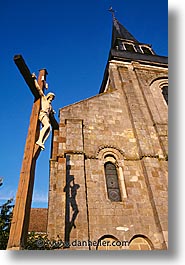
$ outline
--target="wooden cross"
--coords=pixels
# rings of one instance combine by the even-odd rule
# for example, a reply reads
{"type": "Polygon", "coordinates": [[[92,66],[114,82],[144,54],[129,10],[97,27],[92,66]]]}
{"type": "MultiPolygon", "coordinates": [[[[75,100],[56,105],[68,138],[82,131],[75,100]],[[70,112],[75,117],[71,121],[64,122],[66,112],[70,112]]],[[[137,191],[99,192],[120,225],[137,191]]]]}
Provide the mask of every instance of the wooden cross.
{"type": "MultiPolygon", "coordinates": [[[[31,74],[22,56],[17,54],[14,58],[15,63],[20,71],[27,84],[31,91],[34,96],[34,101],[31,114],[29,127],[25,147],[21,170],[20,175],[20,179],[18,189],[16,196],[15,206],[13,212],[13,218],[11,224],[9,239],[7,249],[13,249],[18,250],[24,248],[27,238],[31,205],[32,199],[34,180],[36,161],[39,155],[41,150],[39,146],[35,144],[39,134],[40,130],[39,114],[41,106],[41,99],[31,74]]],[[[47,72],[45,68],[39,71],[38,84],[43,91],[46,78],[47,72]]],[[[50,122],[53,130],[58,130],[59,126],[52,113],[50,116],[50,122]]]]}

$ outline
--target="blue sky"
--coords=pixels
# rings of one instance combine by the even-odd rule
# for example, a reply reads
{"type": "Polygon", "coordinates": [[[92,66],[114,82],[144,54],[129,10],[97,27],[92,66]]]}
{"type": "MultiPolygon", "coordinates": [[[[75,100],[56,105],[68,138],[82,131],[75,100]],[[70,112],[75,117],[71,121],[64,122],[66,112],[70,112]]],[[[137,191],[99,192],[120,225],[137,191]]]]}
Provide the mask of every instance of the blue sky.
{"type": "MultiPolygon", "coordinates": [[[[0,190],[0,204],[11,197],[15,197],[18,184],[24,149],[28,128],[33,99],[32,95],[13,61],[13,55],[22,54],[31,72],[37,72],[42,68],[46,68],[48,72],[47,81],[49,85],[49,90],[57,94],[53,106],[58,115],[59,108],[97,94],[100,87],[107,60],[111,42],[112,26],[111,14],[107,10],[111,5],[116,11],[116,17],[141,43],[150,43],[157,54],[167,56],[168,50],[168,17],[167,0],[157,0],[153,1],[143,0],[111,0],[72,0],[68,1],[48,0],[32,0],[31,2],[20,0],[13,1],[9,0],[4,1],[0,0],[1,7],[0,12],[0,28],[1,40],[0,44],[1,94],[0,138],[1,146],[0,152],[1,158],[0,177],[3,177],[4,183],[0,190]]],[[[37,162],[33,202],[32,207],[47,207],[47,202],[49,179],[49,167],[50,145],[51,137],[46,144],[46,150],[42,152],[37,162]]]]}

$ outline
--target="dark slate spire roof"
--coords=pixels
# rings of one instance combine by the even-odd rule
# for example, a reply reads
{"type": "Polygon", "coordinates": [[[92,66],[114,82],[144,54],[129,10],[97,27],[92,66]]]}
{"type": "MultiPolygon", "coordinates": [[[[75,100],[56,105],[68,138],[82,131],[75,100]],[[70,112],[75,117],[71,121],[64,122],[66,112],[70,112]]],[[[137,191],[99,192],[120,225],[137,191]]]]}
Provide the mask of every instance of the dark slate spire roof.
{"type": "Polygon", "coordinates": [[[162,63],[167,64],[167,57],[161,56],[159,56],[155,53],[150,44],[142,43],[137,40],[116,18],[113,10],[109,10],[112,12],[113,21],[112,36],[112,43],[109,58],[109,60],[114,58],[115,59],[130,61],[136,60],[137,61],[145,61],[157,63],[162,63]]]}
{"type": "Polygon", "coordinates": [[[153,47],[149,44],[139,42],[115,17],[115,12],[112,8],[112,6],[109,10],[112,14],[113,19],[112,36],[112,43],[108,59],[108,62],[105,71],[104,76],[100,90],[101,94],[104,90],[106,86],[109,73],[108,69],[109,67],[109,61],[113,60],[131,62],[133,61],[152,65],[162,65],[163,67],[167,67],[168,65],[168,57],[157,55],[152,48],[153,47]]]}
{"type": "Polygon", "coordinates": [[[113,16],[113,22],[112,39],[112,44],[113,46],[117,38],[124,39],[126,39],[132,41],[136,43],[139,43],[129,31],[114,17],[116,16],[113,16]]]}

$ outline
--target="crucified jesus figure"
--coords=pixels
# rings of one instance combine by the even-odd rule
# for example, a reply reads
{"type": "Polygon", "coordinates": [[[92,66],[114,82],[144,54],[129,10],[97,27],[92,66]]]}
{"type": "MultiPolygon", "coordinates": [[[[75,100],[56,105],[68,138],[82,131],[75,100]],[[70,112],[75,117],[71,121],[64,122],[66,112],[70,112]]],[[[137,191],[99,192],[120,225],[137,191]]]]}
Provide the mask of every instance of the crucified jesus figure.
{"type": "Polygon", "coordinates": [[[35,73],[34,74],[33,72],[32,77],[34,80],[35,85],[41,97],[41,109],[39,115],[39,119],[42,124],[42,128],[40,131],[39,138],[36,143],[36,144],[40,146],[43,151],[45,148],[44,144],[48,137],[50,133],[51,128],[49,116],[50,114],[54,114],[55,112],[52,107],[51,104],[55,97],[55,94],[51,92],[50,92],[46,95],[44,94],[37,81],[35,73]]]}

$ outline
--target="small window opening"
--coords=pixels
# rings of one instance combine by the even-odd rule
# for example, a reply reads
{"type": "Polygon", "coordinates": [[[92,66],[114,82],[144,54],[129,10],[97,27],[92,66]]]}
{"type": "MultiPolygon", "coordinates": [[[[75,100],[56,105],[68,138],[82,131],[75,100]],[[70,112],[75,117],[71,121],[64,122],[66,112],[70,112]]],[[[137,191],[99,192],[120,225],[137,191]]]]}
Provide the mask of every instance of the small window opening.
{"type": "Polygon", "coordinates": [[[128,44],[124,43],[126,44],[124,44],[127,51],[131,52],[135,52],[135,50],[133,46],[134,45],[128,44]]]}
{"type": "Polygon", "coordinates": [[[168,106],[168,86],[163,86],[162,89],[162,93],[165,100],[168,106]]]}
{"type": "Polygon", "coordinates": [[[105,165],[105,174],[107,187],[108,197],[110,200],[116,202],[121,201],[120,189],[119,188],[118,178],[116,166],[112,163],[111,162],[107,162],[105,165]]]}
{"type": "Polygon", "coordinates": [[[146,54],[152,55],[152,53],[150,49],[146,47],[142,47],[142,49],[145,55],[146,54]]]}

